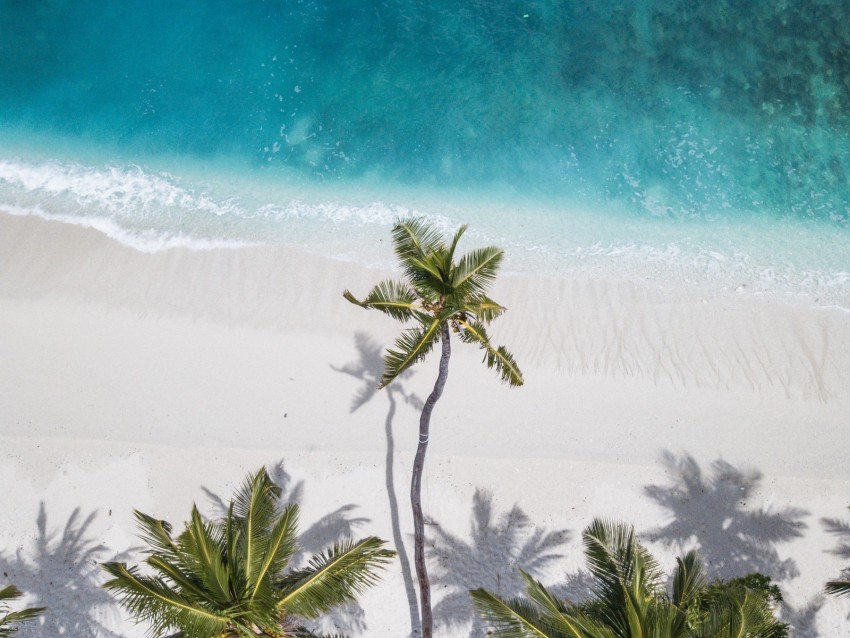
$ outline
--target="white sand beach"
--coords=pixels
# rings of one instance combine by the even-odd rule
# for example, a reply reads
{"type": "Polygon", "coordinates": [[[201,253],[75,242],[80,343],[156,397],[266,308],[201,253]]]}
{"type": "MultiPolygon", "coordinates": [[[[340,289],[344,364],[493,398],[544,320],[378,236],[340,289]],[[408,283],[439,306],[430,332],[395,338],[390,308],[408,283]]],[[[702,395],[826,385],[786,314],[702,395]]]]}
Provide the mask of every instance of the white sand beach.
{"type": "MultiPolygon", "coordinates": [[[[0,528],[0,566],[5,578],[51,609],[39,625],[21,630],[19,636],[143,636],[99,586],[105,579],[96,563],[116,558],[138,561],[133,508],[182,525],[193,501],[211,516],[248,473],[266,465],[285,482],[286,492],[301,503],[305,550],[315,550],[347,533],[380,536],[401,553],[381,583],[357,607],[328,621],[353,636],[405,636],[411,633],[412,524],[408,493],[420,401],[427,396],[437,372],[435,353],[399,383],[375,393],[382,351],[400,330],[390,318],[352,306],[341,297],[345,287],[360,295],[390,273],[278,246],[137,252],[92,229],[2,213],[0,217],[0,434],[3,524],[0,528]]],[[[850,563],[845,547],[850,543],[850,313],[745,294],[706,298],[697,290],[660,288],[649,281],[607,281],[584,276],[536,277],[513,275],[498,280],[492,295],[510,310],[492,326],[491,336],[514,352],[525,374],[526,386],[510,390],[482,365],[478,349],[455,343],[447,388],[434,413],[424,488],[438,636],[478,635],[465,591],[481,585],[506,596],[519,593],[517,568],[525,568],[571,597],[580,593],[581,531],[596,515],[630,521],[665,565],[698,542],[715,575],[729,577],[760,570],[780,584],[795,637],[850,635],[850,601],[823,597],[823,585],[850,563]]]]}

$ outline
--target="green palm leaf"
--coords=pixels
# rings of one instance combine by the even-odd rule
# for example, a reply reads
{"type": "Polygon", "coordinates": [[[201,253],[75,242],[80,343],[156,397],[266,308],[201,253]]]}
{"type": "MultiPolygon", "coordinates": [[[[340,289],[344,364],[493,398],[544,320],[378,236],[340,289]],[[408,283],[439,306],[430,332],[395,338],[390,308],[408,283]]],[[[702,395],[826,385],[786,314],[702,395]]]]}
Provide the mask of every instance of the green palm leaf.
{"type": "Polygon", "coordinates": [[[494,627],[488,635],[506,638],[548,638],[552,635],[546,632],[542,617],[537,607],[529,601],[522,599],[503,600],[483,589],[478,589],[470,592],[475,610],[482,619],[494,627]]]}
{"type": "Polygon", "coordinates": [[[637,542],[633,527],[616,522],[597,519],[583,533],[586,559],[596,580],[595,599],[579,605],[566,606],[553,597],[540,583],[525,573],[527,600],[504,601],[482,589],[472,593],[476,610],[482,618],[497,625],[494,635],[523,638],[541,635],[552,638],[775,638],[786,627],[774,617],[768,586],[752,589],[736,581],[707,584],[702,561],[694,552],[679,559],[671,597],[661,586],[662,574],[655,559],[637,542]],[[695,605],[693,617],[687,608],[695,605]]]}
{"type": "Polygon", "coordinates": [[[714,604],[708,617],[697,629],[694,633],[695,638],[752,638],[773,636],[772,629],[777,625],[767,599],[744,587],[740,587],[729,591],[724,592],[714,604]]]}
{"type": "Polygon", "coordinates": [[[138,620],[149,623],[152,635],[160,635],[172,628],[179,627],[187,638],[204,638],[219,634],[230,624],[227,615],[215,612],[202,605],[197,604],[172,589],[163,580],[139,574],[137,568],[129,567],[121,563],[103,563],[103,568],[114,578],[102,585],[117,596],[119,600],[138,620]]]}
{"type": "Polygon", "coordinates": [[[270,576],[281,572],[290,561],[296,549],[296,544],[298,517],[298,508],[296,504],[290,504],[284,510],[270,531],[263,561],[256,576],[254,588],[250,595],[253,600],[260,591],[263,584],[271,582],[270,576]]]}
{"type": "Polygon", "coordinates": [[[603,593],[609,588],[619,591],[622,583],[637,581],[646,592],[653,593],[658,590],[663,575],[657,562],[637,541],[633,526],[596,518],[582,535],[586,559],[591,573],[601,582],[603,593]]]}
{"type": "Polygon", "coordinates": [[[208,638],[222,635],[254,638],[258,632],[271,636],[309,634],[289,631],[299,624],[290,617],[291,610],[280,603],[290,595],[293,582],[303,586],[312,605],[303,605],[313,615],[343,601],[349,601],[378,579],[373,570],[383,567],[394,553],[374,547],[383,542],[373,538],[357,543],[351,542],[332,549],[329,555],[315,556],[309,570],[287,575],[285,571],[295,551],[298,511],[295,503],[278,510],[281,490],[262,469],[247,478],[230,504],[224,521],[206,522],[193,505],[189,523],[175,542],[171,537],[169,524],[137,512],[143,537],[150,543],[147,562],[157,575],[144,575],[122,563],[107,563],[102,566],[112,577],[104,586],[113,593],[138,621],[147,622],[153,635],[160,635],[170,629],[179,629],[184,638],[208,638]],[[307,583],[308,576],[321,572],[316,583],[307,583]]]}
{"type": "Polygon", "coordinates": [[[430,323],[420,328],[413,328],[405,330],[397,339],[395,343],[395,349],[388,350],[384,359],[385,367],[379,388],[383,388],[408,368],[423,358],[430,352],[440,335],[441,323],[440,319],[432,319],[430,323]]]}
{"type": "Polygon", "coordinates": [[[577,608],[569,609],[550,594],[543,585],[521,570],[526,586],[527,599],[519,598],[503,600],[482,589],[471,591],[474,609],[484,621],[492,625],[492,635],[509,638],[617,638],[617,634],[603,624],[585,615],[577,608]]]}
{"type": "Polygon", "coordinates": [[[167,521],[156,519],[135,509],[134,516],[140,531],[140,536],[150,547],[150,552],[155,552],[173,561],[180,561],[180,551],[176,546],[171,536],[172,528],[167,521]]]}
{"type": "Polygon", "coordinates": [[[826,586],[825,591],[829,594],[839,596],[850,596],[850,580],[837,580],[833,581],[829,581],[826,586]]]}
{"type": "Polygon", "coordinates": [[[423,217],[413,217],[396,223],[392,231],[392,236],[395,253],[404,267],[408,264],[410,259],[424,260],[436,253],[446,252],[446,248],[440,232],[423,217]]]}
{"type": "Polygon", "coordinates": [[[476,322],[460,321],[462,328],[460,334],[461,340],[468,343],[477,343],[485,352],[484,361],[488,368],[495,369],[499,375],[501,380],[512,386],[521,386],[524,382],[522,374],[513,356],[503,346],[493,347],[482,323],[476,322]]]}
{"type": "Polygon", "coordinates": [[[495,279],[504,254],[501,249],[494,247],[486,247],[474,250],[462,257],[452,274],[451,283],[455,289],[466,295],[479,295],[484,294],[489,286],[495,279]]]}
{"type": "Polygon", "coordinates": [[[437,254],[424,259],[414,258],[409,259],[409,267],[414,274],[407,274],[418,294],[431,303],[439,299],[449,296],[452,292],[452,287],[450,281],[450,272],[444,268],[444,255],[437,254]]]}
{"type": "Polygon", "coordinates": [[[412,318],[417,310],[421,308],[417,303],[417,295],[406,283],[391,280],[387,280],[376,285],[362,301],[356,299],[348,290],[344,291],[343,296],[352,303],[368,309],[375,309],[385,313],[400,321],[406,321],[412,318]]]}
{"type": "Polygon", "coordinates": [[[225,604],[230,597],[229,586],[229,574],[224,562],[221,545],[222,537],[220,526],[216,526],[203,521],[197,508],[193,505],[190,522],[185,531],[178,539],[184,563],[189,565],[192,572],[199,578],[202,585],[220,604],[225,604]]]}
{"type": "Polygon", "coordinates": [[[473,315],[485,325],[501,315],[507,309],[485,295],[478,295],[462,302],[460,309],[465,312],[473,315]]]}
{"type": "Polygon", "coordinates": [[[276,606],[280,611],[308,618],[315,618],[333,606],[350,602],[366,589],[378,581],[373,569],[387,564],[395,554],[383,548],[385,542],[375,537],[369,537],[356,543],[349,541],[338,543],[327,552],[313,557],[308,568],[292,573],[281,585],[282,595],[276,606]]]}
{"type": "Polygon", "coordinates": [[[268,543],[268,531],[275,522],[277,501],[280,495],[280,488],[272,482],[265,470],[262,470],[245,481],[234,503],[234,512],[240,524],[241,532],[244,571],[246,594],[255,589],[259,573],[265,556],[268,543]]]}
{"type": "Polygon", "coordinates": [[[467,230],[468,225],[463,223],[455,233],[443,260],[443,270],[449,273],[452,269],[454,261],[454,256],[458,244],[461,238],[467,230]]]}
{"type": "Polygon", "coordinates": [[[692,550],[683,557],[677,558],[677,567],[674,573],[672,603],[678,607],[685,607],[691,603],[697,593],[707,585],[707,580],[704,563],[696,551],[692,550]]]}
{"type": "MultiPolygon", "coordinates": [[[[146,562],[164,577],[170,580],[186,595],[187,599],[203,599],[209,596],[207,591],[201,582],[190,572],[185,572],[179,567],[156,555],[148,558],[146,562]]],[[[216,602],[221,605],[222,601],[220,597],[216,602]]]]}
{"type": "Polygon", "coordinates": [[[9,585],[0,590],[0,637],[12,636],[16,631],[19,624],[36,617],[46,610],[46,607],[28,608],[13,612],[9,610],[8,602],[21,598],[24,594],[13,585],[9,585]]]}
{"type": "Polygon", "coordinates": [[[524,571],[520,570],[523,577],[526,582],[526,594],[540,612],[544,625],[549,628],[549,635],[582,638],[600,638],[610,636],[610,631],[598,622],[586,617],[576,609],[568,610],[566,606],[549,593],[543,585],[524,571]]]}

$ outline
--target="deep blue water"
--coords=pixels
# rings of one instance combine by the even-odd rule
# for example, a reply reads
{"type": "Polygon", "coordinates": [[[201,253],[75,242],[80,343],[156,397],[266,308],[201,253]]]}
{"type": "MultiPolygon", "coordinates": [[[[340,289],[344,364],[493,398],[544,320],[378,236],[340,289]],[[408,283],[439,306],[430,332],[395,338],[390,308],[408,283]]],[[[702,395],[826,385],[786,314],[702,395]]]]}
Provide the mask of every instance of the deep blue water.
{"type": "Polygon", "coordinates": [[[386,1],[209,0],[104,2],[91,0],[0,0],[0,206],[49,214],[107,219],[128,232],[182,233],[199,238],[308,241],[320,224],[385,225],[407,210],[444,214],[447,225],[471,218],[484,237],[513,242],[517,250],[548,255],[570,269],[591,254],[609,257],[630,246],[636,259],[688,256],[690,267],[718,254],[721,271],[734,259],[757,274],[789,266],[800,288],[808,276],[842,280],[850,269],[850,11],[846,0],[798,3],[659,1],[478,0],[386,1]],[[791,235],[803,243],[783,246],[791,235]],[[314,223],[306,230],[292,220],[314,223]]]}

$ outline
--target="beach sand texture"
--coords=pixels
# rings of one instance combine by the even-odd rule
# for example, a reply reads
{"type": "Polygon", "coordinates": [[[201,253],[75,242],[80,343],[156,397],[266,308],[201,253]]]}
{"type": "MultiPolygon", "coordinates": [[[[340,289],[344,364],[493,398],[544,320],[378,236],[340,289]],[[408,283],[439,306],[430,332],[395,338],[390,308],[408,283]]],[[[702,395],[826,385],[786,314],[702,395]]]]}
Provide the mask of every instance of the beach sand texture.
{"type": "MultiPolygon", "coordinates": [[[[50,608],[41,625],[22,629],[20,636],[142,636],[102,590],[98,561],[139,558],[132,508],[181,524],[193,501],[212,516],[247,473],[265,465],[284,483],[286,493],[301,503],[304,550],[315,550],[344,534],[381,536],[401,552],[383,581],[355,607],[327,621],[356,636],[410,635],[413,620],[411,580],[412,525],[407,494],[419,412],[437,373],[435,355],[384,391],[374,391],[383,351],[400,329],[392,320],[345,303],[343,288],[360,295],[390,273],[278,246],[139,253],[90,229],[0,213],[0,436],[4,523],[0,528],[0,573],[50,608]]],[[[650,281],[502,276],[492,295],[509,309],[490,332],[513,351],[525,373],[526,387],[510,390],[481,364],[478,349],[455,346],[447,389],[435,412],[423,491],[438,636],[479,635],[465,591],[481,585],[506,596],[518,593],[520,566],[572,597],[582,588],[580,532],[596,515],[629,521],[668,568],[677,554],[698,542],[715,575],[730,577],[758,569],[780,583],[796,636],[838,636],[850,634],[850,602],[820,597],[824,583],[848,564],[850,485],[850,313],[745,294],[703,298],[698,290],[660,288],[650,281]]]]}

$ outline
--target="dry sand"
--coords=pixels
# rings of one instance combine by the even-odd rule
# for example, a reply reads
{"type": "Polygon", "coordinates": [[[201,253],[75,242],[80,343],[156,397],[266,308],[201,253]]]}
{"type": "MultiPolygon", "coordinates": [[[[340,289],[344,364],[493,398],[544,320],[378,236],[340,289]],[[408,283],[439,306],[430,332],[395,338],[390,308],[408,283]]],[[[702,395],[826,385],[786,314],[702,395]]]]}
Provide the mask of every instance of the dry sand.
{"type": "MultiPolygon", "coordinates": [[[[399,330],[392,320],[347,304],[340,295],[345,287],[359,295],[388,274],[279,246],[141,254],[89,229],[0,213],[0,434],[3,524],[0,528],[0,572],[50,609],[42,627],[30,627],[21,636],[138,636],[143,630],[129,623],[98,586],[103,580],[96,563],[117,556],[138,559],[132,508],[180,524],[195,500],[211,516],[248,472],[268,465],[301,504],[305,550],[314,550],[345,533],[380,535],[409,558],[413,550],[407,486],[417,427],[417,403],[427,396],[436,373],[436,355],[388,390],[374,392],[382,351],[399,330]]],[[[508,390],[481,363],[478,351],[456,344],[447,389],[434,414],[424,487],[438,636],[478,636],[465,591],[481,585],[506,595],[518,593],[517,567],[524,567],[571,597],[582,592],[580,533],[595,515],[630,521],[666,565],[697,540],[716,575],[731,576],[758,569],[773,576],[782,587],[797,636],[850,634],[850,603],[820,596],[824,583],[849,563],[850,447],[850,315],[838,308],[815,308],[748,296],[705,298],[697,290],[663,290],[646,281],[503,276],[492,294],[510,310],[493,327],[494,340],[512,348],[525,371],[526,387],[508,390]]],[[[398,559],[380,586],[331,622],[354,635],[403,637],[411,632],[409,566],[398,559]]]]}

